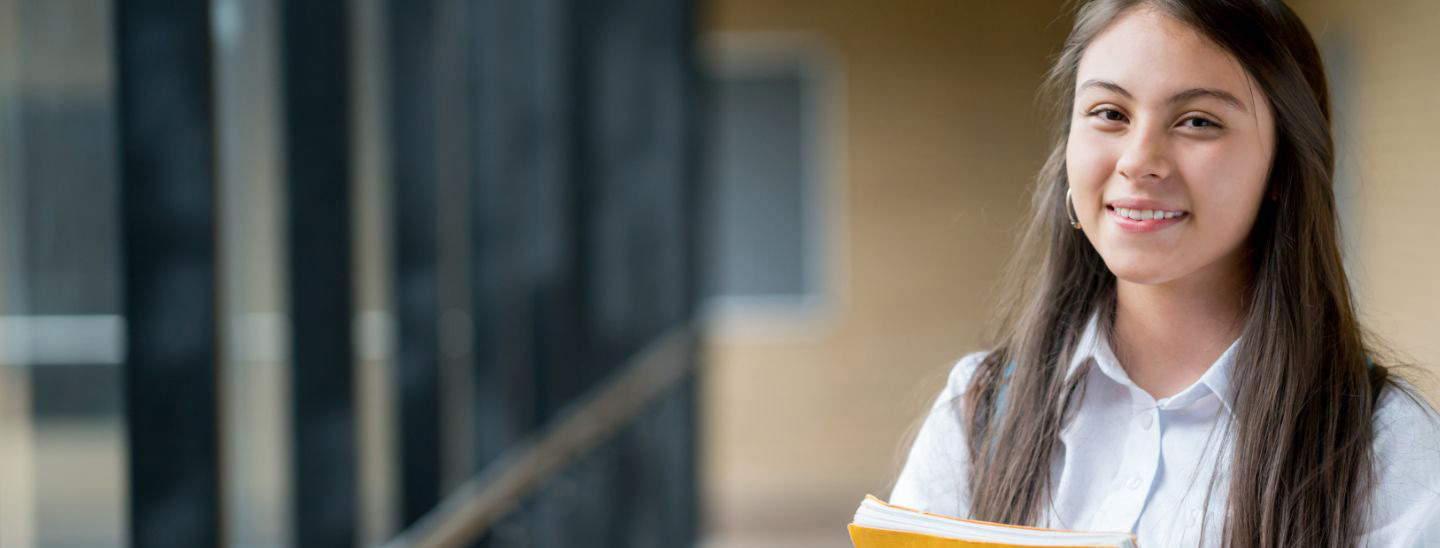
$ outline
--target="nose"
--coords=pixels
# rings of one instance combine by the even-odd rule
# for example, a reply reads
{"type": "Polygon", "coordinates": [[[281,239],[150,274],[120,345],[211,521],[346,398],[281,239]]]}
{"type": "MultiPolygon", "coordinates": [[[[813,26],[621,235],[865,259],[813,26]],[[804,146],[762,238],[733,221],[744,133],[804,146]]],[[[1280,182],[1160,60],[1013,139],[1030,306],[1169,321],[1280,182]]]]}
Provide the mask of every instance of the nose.
{"type": "Polygon", "coordinates": [[[1135,182],[1165,180],[1169,175],[1172,167],[1162,132],[1150,131],[1136,131],[1131,133],[1131,137],[1116,165],[1116,169],[1122,176],[1135,182]]]}

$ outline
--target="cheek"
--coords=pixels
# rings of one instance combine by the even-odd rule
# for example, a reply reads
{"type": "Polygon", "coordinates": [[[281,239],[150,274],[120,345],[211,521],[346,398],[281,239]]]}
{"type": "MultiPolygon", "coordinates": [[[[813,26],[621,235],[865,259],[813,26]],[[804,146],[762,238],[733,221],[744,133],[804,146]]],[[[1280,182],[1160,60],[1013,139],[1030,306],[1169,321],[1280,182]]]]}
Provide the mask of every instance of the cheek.
{"type": "Polygon", "coordinates": [[[1248,232],[1268,184],[1270,160],[1260,148],[1230,144],[1198,147],[1181,156],[1182,161],[1179,167],[1190,191],[1192,205],[1199,219],[1212,218],[1235,225],[1230,232],[1248,232]]]}
{"type": "Polygon", "coordinates": [[[1113,172],[1116,158],[1111,152],[1094,140],[1072,134],[1067,141],[1066,158],[1067,179],[1071,187],[1077,212],[1092,212],[1098,208],[1103,185],[1113,172]]]}

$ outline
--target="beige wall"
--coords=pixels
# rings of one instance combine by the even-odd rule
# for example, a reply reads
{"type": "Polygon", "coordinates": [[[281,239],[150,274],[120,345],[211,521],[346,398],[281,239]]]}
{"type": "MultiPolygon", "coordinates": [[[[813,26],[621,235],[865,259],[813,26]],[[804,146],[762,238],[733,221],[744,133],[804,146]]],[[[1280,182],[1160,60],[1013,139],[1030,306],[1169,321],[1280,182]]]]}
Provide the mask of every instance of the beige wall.
{"type": "Polygon", "coordinates": [[[1336,72],[1342,99],[1334,105],[1350,129],[1337,134],[1342,170],[1354,187],[1354,223],[1344,230],[1355,231],[1351,261],[1364,322],[1405,359],[1419,366],[1412,373],[1434,401],[1440,401],[1440,385],[1433,377],[1440,373],[1440,217],[1434,213],[1440,199],[1440,57],[1440,2],[1429,0],[1393,0],[1362,2],[1343,0],[1292,0],[1292,5],[1305,20],[1328,57],[1346,57],[1345,70],[1336,72]]]}
{"type": "MultiPolygon", "coordinates": [[[[961,0],[711,0],[705,27],[715,31],[809,31],[829,42],[843,70],[843,156],[829,185],[843,196],[844,294],[828,326],[808,338],[774,339],[714,337],[709,344],[705,394],[704,467],[707,509],[723,546],[847,546],[843,526],[864,492],[887,497],[907,430],[938,390],[953,360],[978,346],[991,302],[987,299],[1007,255],[1025,192],[1045,153],[1045,129],[1032,97],[1043,72],[1069,25],[1058,1],[991,2],[961,0]]],[[[1439,231],[1440,174],[1440,103],[1440,2],[1421,0],[1354,3],[1343,0],[1296,1],[1295,5],[1328,49],[1348,43],[1349,68],[1346,134],[1339,136],[1348,168],[1345,199],[1354,212],[1352,258],[1366,323],[1408,357],[1434,371],[1440,359],[1440,247],[1432,233],[1439,231]]]]}
{"type": "Polygon", "coordinates": [[[827,190],[843,196],[845,226],[834,237],[843,238],[842,295],[832,318],[812,336],[784,340],[737,337],[713,340],[708,355],[704,464],[709,507],[720,530],[792,529],[808,524],[829,532],[830,546],[846,546],[844,525],[865,492],[887,497],[905,428],[933,398],[955,358],[976,348],[986,315],[987,295],[1006,257],[1026,186],[1044,159],[1045,135],[1033,98],[1050,51],[1063,39],[1063,28],[1047,24],[1059,13],[1058,2],[720,0],[711,4],[706,25],[713,31],[810,31],[827,41],[840,64],[844,151],[827,190]]]}

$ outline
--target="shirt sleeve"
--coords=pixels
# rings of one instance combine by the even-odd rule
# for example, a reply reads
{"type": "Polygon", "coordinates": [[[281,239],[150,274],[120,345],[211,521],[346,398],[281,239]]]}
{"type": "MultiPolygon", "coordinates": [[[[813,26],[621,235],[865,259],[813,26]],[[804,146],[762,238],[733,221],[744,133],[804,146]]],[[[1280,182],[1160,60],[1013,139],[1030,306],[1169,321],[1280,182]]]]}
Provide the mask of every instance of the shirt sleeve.
{"type": "Polygon", "coordinates": [[[1440,546],[1440,417],[1419,393],[1387,388],[1376,414],[1376,432],[1374,442],[1374,462],[1377,483],[1373,495],[1371,524],[1360,545],[1375,548],[1416,548],[1440,546]]]}
{"type": "Polygon", "coordinates": [[[944,515],[964,517],[969,508],[969,489],[967,476],[969,465],[967,444],[963,428],[963,395],[972,375],[986,354],[982,351],[965,356],[953,366],[945,386],[931,407],[913,443],[890,496],[891,504],[944,515]]]}

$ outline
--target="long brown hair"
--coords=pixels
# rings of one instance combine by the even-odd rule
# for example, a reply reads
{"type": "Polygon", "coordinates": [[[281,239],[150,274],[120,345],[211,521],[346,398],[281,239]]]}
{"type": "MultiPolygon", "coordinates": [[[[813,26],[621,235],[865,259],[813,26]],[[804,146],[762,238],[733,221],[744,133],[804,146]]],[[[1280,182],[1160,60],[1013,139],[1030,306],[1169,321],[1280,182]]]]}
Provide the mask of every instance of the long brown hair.
{"type": "Polygon", "coordinates": [[[974,375],[963,400],[970,454],[971,513],[976,519],[1035,525],[1050,497],[1050,463],[1067,415],[1083,395],[1077,389],[1083,369],[1067,378],[1064,370],[1092,313],[1113,314],[1116,279],[1082,233],[1067,223],[1065,150],[1078,63],[1088,43],[1121,14],[1143,5],[1191,26],[1232,54],[1256,81],[1276,116],[1276,148],[1266,195],[1247,243],[1249,276],[1241,339],[1232,373],[1235,405],[1228,427],[1234,441],[1223,541],[1228,547],[1354,546],[1368,512],[1373,470],[1371,454],[1372,418],[1382,387],[1392,383],[1386,367],[1375,365],[1357,319],[1339,249],[1339,232],[1333,187],[1334,157],[1327,86],[1318,50],[1299,18],[1284,3],[1274,0],[1094,0],[1079,7],[1072,31],[1046,80],[1046,91],[1056,109],[1054,146],[1038,178],[1032,202],[1032,214],[1011,267],[1010,283],[992,348],[974,375]],[[1006,393],[1004,406],[997,406],[1002,386],[1006,393]]]}

